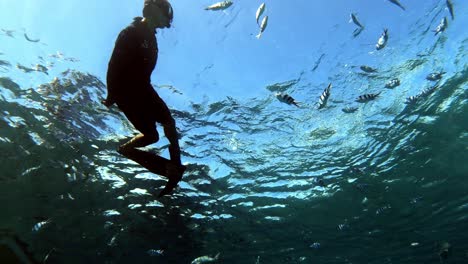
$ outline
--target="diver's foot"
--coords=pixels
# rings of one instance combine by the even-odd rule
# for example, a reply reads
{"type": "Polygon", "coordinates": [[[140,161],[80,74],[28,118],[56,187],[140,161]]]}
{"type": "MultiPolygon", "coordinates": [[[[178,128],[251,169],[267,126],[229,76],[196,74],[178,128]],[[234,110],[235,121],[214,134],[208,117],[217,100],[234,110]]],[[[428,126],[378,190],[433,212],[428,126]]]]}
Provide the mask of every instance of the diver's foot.
{"type": "Polygon", "coordinates": [[[187,167],[183,165],[174,165],[171,163],[169,164],[168,165],[168,171],[167,175],[169,179],[165,187],[160,193],[157,197],[161,197],[165,195],[170,194],[173,190],[178,184],[182,178],[183,174],[185,171],[187,167]]]}

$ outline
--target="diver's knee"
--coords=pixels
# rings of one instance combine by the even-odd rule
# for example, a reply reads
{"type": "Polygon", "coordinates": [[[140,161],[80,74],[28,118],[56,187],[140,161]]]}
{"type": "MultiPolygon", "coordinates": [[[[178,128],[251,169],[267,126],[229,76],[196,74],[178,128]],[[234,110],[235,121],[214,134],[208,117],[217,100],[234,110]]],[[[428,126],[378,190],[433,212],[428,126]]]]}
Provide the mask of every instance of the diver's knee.
{"type": "Polygon", "coordinates": [[[148,142],[152,143],[151,144],[155,143],[159,141],[159,134],[156,130],[155,133],[145,134],[145,138],[147,138],[148,142]]]}

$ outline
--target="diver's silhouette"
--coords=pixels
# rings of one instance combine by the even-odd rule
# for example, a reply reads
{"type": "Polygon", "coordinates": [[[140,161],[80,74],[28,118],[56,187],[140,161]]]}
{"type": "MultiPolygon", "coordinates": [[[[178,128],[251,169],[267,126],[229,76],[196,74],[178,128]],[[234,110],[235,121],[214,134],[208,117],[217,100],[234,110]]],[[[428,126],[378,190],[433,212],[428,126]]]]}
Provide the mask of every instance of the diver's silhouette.
{"type": "Polygon", "coordinates": [[[159,196],[170,193],[180,180],[185,169],[181,162],[179,145],[175,122],[167,106],[151,85],[151,74],[155,67],[157,61],[158,51],[157,40],[155,35],[158,28],[170,28],[173,17],[173,10],[168,0],[144,0],[143,17],[136,17],[130,25],[119,33],[108,67],[107,78],[107,87],[108,93],[107,98],[101,102],[109,108],[115,103],[133,125],[141,133],[119,147],[119,152],[129,158],[135,161],[154,173],[168,177],[169,181],[166,187],[159,196]],[[170,161],[155,154],[135,149],[141,147],[158,142],[159,136],[156,127],[156,122],[162,124],[165,136],[169,139],[170,161]]]}

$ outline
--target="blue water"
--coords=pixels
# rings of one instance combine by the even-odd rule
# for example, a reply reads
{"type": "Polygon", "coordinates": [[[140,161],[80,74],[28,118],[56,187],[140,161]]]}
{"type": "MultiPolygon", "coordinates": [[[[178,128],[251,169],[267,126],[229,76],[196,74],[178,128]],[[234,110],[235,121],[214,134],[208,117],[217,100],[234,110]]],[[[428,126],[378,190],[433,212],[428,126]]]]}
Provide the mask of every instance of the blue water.
{"type": "MultiPolygon", "coordinates": [[[[188,263],[200,256],[219,256],[218,263],[468,263],[468,108],[467,25],[468,1],[454,0],[455,20],[451,18],[444,1],[402,1],[406,12],[387,1],[279,1],[265,2],[269,23],[260,39],[254,38],[259,31],[254,14],[261,2],[236,1],[225,11],[203,11],[213,1],[186,1],[173,1],[175,14],[174,27],[157,33],[161,55],[151,81],[172,110],[181,138],[182,160],[189,168],[174,195],[157,199],[155,195],[164,187],[167,180],[149,172],[116,152],[117,147],[136,131],[117,108],[108,109],[99,103],[106,96],[105,77],[108,62],[117,33],[140,13],[142,2],[125,1],[117,7],[109,1],[62,2],[8,1],[0,3],[0,167],[0,238],[13,235],[27,245],[26,252],[41,263],[188,263]],[[317,110],[320,95],[330,82],[333,86],[326,108],[317,110]],[[353,36],[356,25],[347,22],[352,11],[366,27],[358,36],[353,36]],[[384,28],[389,29],[389,41],[384,49],[377,51],[375,45],[384,28]],[[276,92],[287,93],[300,103],[300,107],[280,102],[275,96],[276,92]],[[361,94],[380,93],[377,99],[366,103],[354,102],[361,94]],[[433,31],[445,15],[448,20],[447,30],[435,36],[433,31]],[[452,246],[447,260],[440,257],[440,247],[445,241],[452,246]],[[426,75],[439,71],[446,72],[438,82],[426,81],[426,75]],[[405,104],[407,99],[435,86],[432,93],[423,94],[413,103],[405,104]],[[383,87],[391,78],[398,78],[402,84],[392,89],[383,87]],[[361,64],[378,69],[376,73],[363,73],[361,64]],[[343,113],[344,107],[358,107],[355,113],[343,113]]],[[[159,143],[147,148],[168,158],[167,140],[163,137],[159,143]]]]}

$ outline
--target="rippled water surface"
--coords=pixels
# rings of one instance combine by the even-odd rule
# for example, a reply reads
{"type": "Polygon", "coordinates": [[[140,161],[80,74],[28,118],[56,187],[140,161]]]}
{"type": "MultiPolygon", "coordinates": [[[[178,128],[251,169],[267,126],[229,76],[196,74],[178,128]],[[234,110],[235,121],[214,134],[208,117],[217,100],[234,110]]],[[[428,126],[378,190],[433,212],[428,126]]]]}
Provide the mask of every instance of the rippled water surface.
{"type": "MultiPolygon", "coordinates": [[[[16,237],[26,245],[26,251],[40,263],[189,263],[198,256],[219,256],[217,263],[468,263],[468,78],[467,53],[468,35],[466,31],[468,5],[462,0],[454,1],[457,16],[452,20],[443,1],[428,1],[418,9],[413,2],[404,12],[385,0],[378,3],[399,18],[392,25],[372,24],[371,9],[358,9],[368,25],[359,36],[353,37],[354,26],[346,23],[350,10],[328,27],[328,38],[316,39],[323,45],[300,63],[303,50],[285,49],[262,55],[284,57],[295,64],[281,70],[272,65],[272,71],[282,72],[277,79],[253,80],[251,73],[242,73],[242,65],[230,66],[237,76],[235,81],[220,77],[228,65],[236,65],[235,54],[243,52],[245,41],[235,51],[223,49],[239,34],[239,22],[253,17],[260,2],[249,4],[238,1],[206,22],[207,29],[219,34],[214,41],[219,54],[212,58],[208,50],[200,51],[201,68],[181,80],[166,78],[164,70],[152,77],[155,88],[171,109],[178,126],[183,159],[188,169],[178,188],[171,197],[155,198],[167,181],[117,153],[117,147],[136,132],[118,108],[106,109],[100,102],[106,95],[105,77],[107,53],[102,68],[61,51],[68,48],[47,44],[47,40],[25,35],[27,28],[0,26],[0,167],[0,235],[16,237]],[[373,48],[385,25],[391,33],[389,44],[383,51],[377,51],[373,48]],[[280,102],[274,95],[278,92],[289,94],[299,102],[300,108],[280,102]],[[331,95],[325,108],[317,110],[320,94],[332,82],[331,95]],[[445,32],[435,36],[433,30],[445,15],[450,24],[445,32]],[[366,103],[355,102],[359,95],[381,92],[377,99],[366,103]],[[445,261],[439,255],[443,241],[451,244],[451,252],[445,261]],[[438,71],[446,72],[438,82],[426,81],[426,75],[438,71]],[[399,78],[402,84],[392,89],[383,87],[391,78],[399,78]],[[376,73],[363,73],[358,67],[365,64],[378,68],[376,73]],[[344,113],[344,107],[358,107],[354,113],[344,113]],[[415,103],[406,98],[417,95],[415,103]]],[[[255,39],[256,28],[248,38],[252,46],[262,42],[274,48],[274,27],[281,28],[279,4],[266,2],[271,22],[260,40],[255,39]]],[[[162,56],[156,69],[172,64],[164,58],[184,47],[171,36],[158,34],[162,56]]],[[[166,138],[146,149],[168,156],[166,138]]],[[[291,30],[294,34],[282,37],[302,40],[301,34],[312,34],[291,30]]],[[[174,30],[183,36],[185,23],[179,22],[174,30]]],[[[261,68],[257,78],[267,77],[268,68],[261,68]]],[[[109,43],[111,50],[118,28],[109,43]]],[[[202,1],[198,8],[212,3],[202,1]]],[[[174,1],[175,11],[182,4],[174,1]]]]}

